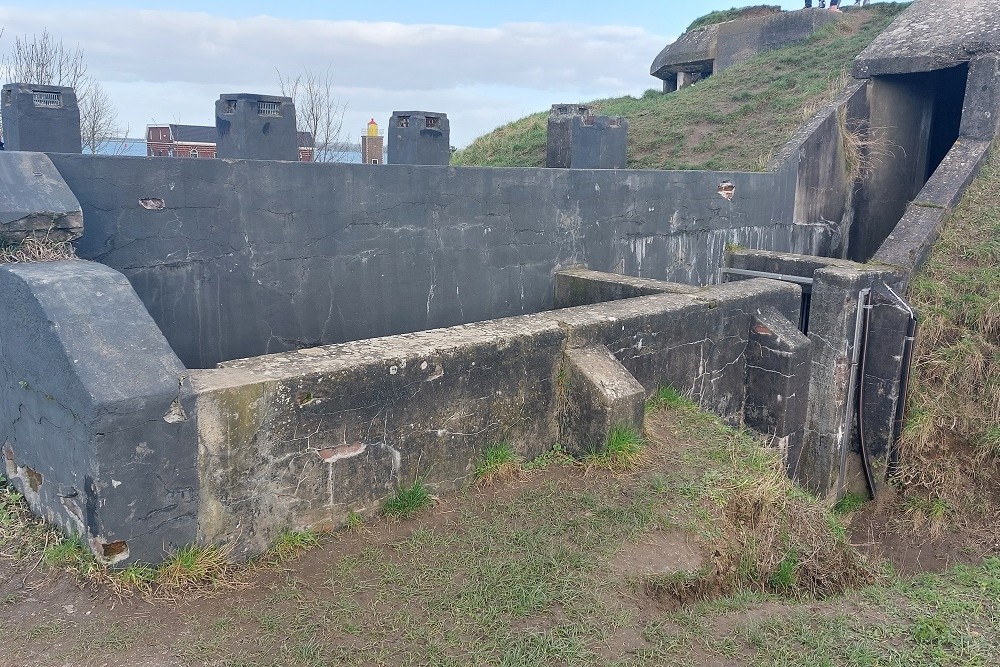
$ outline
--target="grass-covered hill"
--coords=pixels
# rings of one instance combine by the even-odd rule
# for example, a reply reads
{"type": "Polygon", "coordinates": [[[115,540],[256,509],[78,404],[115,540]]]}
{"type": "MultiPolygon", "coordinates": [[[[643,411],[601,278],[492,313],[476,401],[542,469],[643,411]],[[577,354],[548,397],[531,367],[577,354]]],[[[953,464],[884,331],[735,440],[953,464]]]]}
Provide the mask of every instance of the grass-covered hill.
{"type": "MultiPolygon", "coordinates": [[[[800,44],[765,53],[681,91],[664,95],[654,88],[638,99],[630,96],[590,102],[599,113],[624,116],[629,122],[628,167],[646,169],[714,169],[759,171],[810,115],[833,98],[843,88],[851,62],[905,7],[906,3],[880,3],[863,8],[851,9],[800,44]]],[[[507,124],[481,137],[452,157],[455,165],[511,167],[537,167],[545,165],[547,110],[507,124]]]]}

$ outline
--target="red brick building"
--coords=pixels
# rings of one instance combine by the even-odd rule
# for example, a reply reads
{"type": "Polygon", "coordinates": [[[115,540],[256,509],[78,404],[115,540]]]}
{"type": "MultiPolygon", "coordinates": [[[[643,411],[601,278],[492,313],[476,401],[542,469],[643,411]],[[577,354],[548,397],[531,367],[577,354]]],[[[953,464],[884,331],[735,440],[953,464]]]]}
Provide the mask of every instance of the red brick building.
{"type": "MultiPolygon", "coordinates": [[[[162,156],[196,158],[216,158],[217,131],[215,127],[174,124],[165,125],[149,125],[146,132],[147,156],[162,156]]],[[[298,135],[299,153],[299,161],[310,162],[314,160],[314,141],[311,133],[299,131],[298,135]]]]}

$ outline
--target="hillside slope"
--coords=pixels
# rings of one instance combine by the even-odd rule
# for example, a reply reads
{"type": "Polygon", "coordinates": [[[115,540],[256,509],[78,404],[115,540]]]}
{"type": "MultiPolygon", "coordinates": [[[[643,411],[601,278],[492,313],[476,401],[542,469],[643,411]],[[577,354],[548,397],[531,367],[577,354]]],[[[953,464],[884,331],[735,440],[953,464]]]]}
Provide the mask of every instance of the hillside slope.
{"type": "MultiPolygon", "coordinates": [[[[905,3],[881,3],[845,12],[841,20],[827,25],[803,43],[763,54],[686,89],[666,95],[651,89],[640,99],[629,96],[590,102],[599,113],[624,116],[629,122],[628,168],[646,169],[701,169],[759,171],[805,120],[842,90],[850,63],[905,7],[905,3]]],[[[539,167],[545,164],[547,110],[507,124],[481,137],[452,157],[453,165],[512,167],[539,167]]]]}

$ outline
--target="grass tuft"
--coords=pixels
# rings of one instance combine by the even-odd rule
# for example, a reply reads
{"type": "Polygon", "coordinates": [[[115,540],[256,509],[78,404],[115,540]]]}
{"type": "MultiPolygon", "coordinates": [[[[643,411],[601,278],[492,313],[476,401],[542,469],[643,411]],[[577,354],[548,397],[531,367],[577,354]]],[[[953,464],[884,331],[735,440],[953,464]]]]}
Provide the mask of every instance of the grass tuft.
{"type": "Polygon", "coordinates": [[[56,241],[46,237],[40,238],[28,235],[22,242],[4,246],[0,246],[0,263],[23,263],[53,261],[77,259],[74,247],[67,241],[56,241]]]}
{"type": "Polygon", "coordinates": [[[645,446],[645,442],[641,435],[630,427],[622,425],[616,425],[612,429],[602,450],[587,455],[584,459],[585,464],[617,471],[624,471],[634,469],[641,460],[645,446]]]}
{"type": "Polygon", "coordinates": [[[509,441],[489,446],[484,453],[483,460],[476,468],[475,476],[478,483],[486,485],[515,479],[520,473],[521,469],[520,460],[509,441]]]}
{"type": "Polygon", "coordinates": [[[292,559],[309,549],[319,546],[320,540],[316,532],[311,529],[285,531],[274,542],[266,555],[265,560],[274,564],[279,564],[292,559]]]}
{"type": "Polygon", "coordinates": [[[383,515],[389,518],[402,519],[408,518],[431,505],[432,499],[430,492],[421,479],[417,479],[411,486],[400,488],[395,495],[387,500],[384,504],[382,510],[383,515]]]}
{"type": "Polygon", "coordinates": [[[207,586],[212,587],[226,584],[234,572],[235,566],[230,562],[231,548],[223,546],[210,546],[204,547],[191,545],[184,547],[176,551],[161,565],[157,569],[156,584],[162,589],[181,590],[207,586]]]}

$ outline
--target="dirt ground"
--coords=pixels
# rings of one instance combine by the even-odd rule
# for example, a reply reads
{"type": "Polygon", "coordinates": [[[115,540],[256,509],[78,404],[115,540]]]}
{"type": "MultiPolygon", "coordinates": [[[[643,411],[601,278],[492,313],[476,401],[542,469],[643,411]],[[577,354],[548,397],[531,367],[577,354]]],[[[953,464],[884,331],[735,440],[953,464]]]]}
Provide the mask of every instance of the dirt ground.
{"type": "MultiPolygon", "coordinates": [[[[552,466],[510,482],[438,499],[435,506],[409,521],[376,523],[361,530],[323,537],[322,544],[286,564],[249,570],[215,590],[199,590],[168,597],[117,596],[111,589],[81,582],[75,574],[47,569],[39,560],[0,576],[0,664],[21,667],[123,667],[137,665],[150,667],[378,664],[686,664],[690,665],[755,664],[748,627],[803,614],[836,618],[860,603],[847,598],[782,600],[768,597],[723,605],[721,611],[694,622],[683,607],[654,595],[640,583],[654,576],[696,572],[714,558],[696,531],[673,519],[634,529],[623,528],[637,500],[626,490],[637,481],[666,479],[682,490],[686,478],[618,474],[578,467],[552,466]],[[547,568],[545,577],[508,592],[499,587],[536,567],[547,568]],[[546,514],[568,518],[561,528],[546,528],[546,514]],[[522,551],[500,552],[519,539],[527,540],[522,551]],[[678,654],[676,663],[662,662],[678,654]]],[[[885,556],[904,575],[942,571],[959,563],[976,563],[1000,550],[996,532],[984,540],[984,530],[931,534],[901,520],[893,498],[870,504],[850,520],[851,539],[868,552],[885,556]]],[[[657,469],[669,475],[684,467],[690,445],[671,418],[656,417],[647,433],[657,469]]],[[[681,500],[668,494],[658,510],[673,511],[681,500]]],[[[879,607],[851,612],[878,622],[879,607]]]]}

